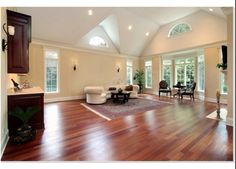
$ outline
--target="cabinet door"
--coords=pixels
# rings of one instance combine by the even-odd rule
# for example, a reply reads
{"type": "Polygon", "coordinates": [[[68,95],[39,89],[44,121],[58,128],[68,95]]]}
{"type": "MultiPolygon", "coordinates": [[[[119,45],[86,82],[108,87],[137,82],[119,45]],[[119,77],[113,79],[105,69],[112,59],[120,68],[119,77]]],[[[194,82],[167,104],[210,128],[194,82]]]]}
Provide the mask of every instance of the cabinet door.
{"type": "Polygon", "coordinates": [[[10,26],[14,26],[15,28],[15,32],[14,36],[8,36],[8,73],[28,73],[29,71],[29,43],[31,40],[31,16],[26,15],[11,11],[7,10],[7,25],[10,26]]]}
{"type": "MultiPolygon", "coordinates": [[[[44,95],[42,94],[31,94],[27,95],[22,95],[8,96],[8,111],[12,110],[16,107],[19,107],[25,110],[29,107],[38,107],[39,109],[39,111],[33,115],[33,117],[29,120],[29,124],[33,127],[37,129],[41,129],[44,128],[44,105],[43,100],[44,95]]],[[[8,115],[8,127],[10,131],[11,134],[13,130],[14,130],[21,126],[22,122],[14,116],[8,115]]]]}

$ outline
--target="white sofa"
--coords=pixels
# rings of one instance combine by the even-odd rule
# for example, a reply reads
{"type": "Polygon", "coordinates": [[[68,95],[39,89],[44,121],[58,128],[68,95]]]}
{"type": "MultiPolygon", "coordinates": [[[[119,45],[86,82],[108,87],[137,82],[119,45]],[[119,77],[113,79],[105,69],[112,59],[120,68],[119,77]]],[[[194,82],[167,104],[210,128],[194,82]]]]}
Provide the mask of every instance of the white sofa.
{"type": "Polygon", "coordinates": [[[87,86],[89,87],[85,87],[84,90],[84,91],[86,95],[86,102],[90,104],[101,104],[105,103],[107,99],[106,97],[106,93],[104,89],[104,87],[98,86],[87,86]]]}
{"type": "MultiPolygon", "coordinates": [[[[111,88],[115,88],[117,91],[120,88],[125,91],[126,86],[129,86],[127,85],[109,85],[105,87],[99,86],[88,86],[84,88],[84,91],[86,95],[86,102],[90,104],[101,104],[105,103],[107,99],[111,98],[111,93],[112,91],[108,89],[111,88]]],[[[138,96],[139,86],[137,85],[131,85],[133,86],[133,90],[128,92],[130,92],[130,98],[137,98],[138,96]]]]}

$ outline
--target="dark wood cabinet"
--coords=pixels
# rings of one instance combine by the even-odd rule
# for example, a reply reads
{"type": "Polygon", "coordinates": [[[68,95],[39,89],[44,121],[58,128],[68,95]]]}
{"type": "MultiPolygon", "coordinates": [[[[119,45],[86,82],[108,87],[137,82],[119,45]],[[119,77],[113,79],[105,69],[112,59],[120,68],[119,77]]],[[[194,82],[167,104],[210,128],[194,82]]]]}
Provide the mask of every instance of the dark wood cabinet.
{"type": "MultiPolygon", "coordinates": [[[[8,111],[12,110],[16,107],[19,107],[26,111],[27,107],[33,107],[35,106],[39,108],[39,111],[33,115],[29,122],[29,125],[36,129],[43,129],[44,127],[44,94],[42,93],[38,94],[32,94],[16,95],[12,95],[8,96],[8,111]]],[[[8,126],[10,133],[10,135],[19,127],[22,125],[21,121],[15,117],[10,115],[8,115],[8,126]]]]}
{"type": "Polygon", "coordinates": [[[29,44],[31,41],[31,16],[7,10],[7,25],[10,26],[14,26],[15,28],[15,32],[14,36],[8,36],[8,48],[7,46],[8,52],[8,73],[28,73],[29,71],[29,44]]]}

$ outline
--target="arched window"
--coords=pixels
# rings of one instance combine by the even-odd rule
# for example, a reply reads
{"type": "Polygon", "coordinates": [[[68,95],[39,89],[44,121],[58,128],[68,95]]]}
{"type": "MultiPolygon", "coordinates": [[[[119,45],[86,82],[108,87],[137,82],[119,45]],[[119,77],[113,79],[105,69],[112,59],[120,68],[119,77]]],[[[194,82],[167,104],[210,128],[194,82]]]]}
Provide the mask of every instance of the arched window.
{"type": "Polygon", "coordinates": [[[169,32],[168,37],[170,37],[181,34],[187,32],[191,31],[191,26],[185,23],[180,23],[182,24],[178,24],[172,27],[169,32]]]}
{"type": "Polygon", "coordinates": [[[108,47],[108,45],[103,38],[96,36],[95,36],[91,38],[89,42],[90,45],[100,47],[108,47]]]}

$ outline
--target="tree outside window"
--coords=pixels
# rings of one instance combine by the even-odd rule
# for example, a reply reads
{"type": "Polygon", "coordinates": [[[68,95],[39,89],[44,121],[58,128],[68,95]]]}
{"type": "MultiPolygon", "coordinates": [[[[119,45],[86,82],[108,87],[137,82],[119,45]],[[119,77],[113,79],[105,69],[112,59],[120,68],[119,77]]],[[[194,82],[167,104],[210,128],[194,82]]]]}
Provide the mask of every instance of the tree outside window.
{"type": "Polygon", "coordinates": [[[180,58],[182,59],[176,59],[175,62],[175,69],[176,83],[180,82],[182,84],[187,85],[187,86],[192,84],[194,81],[194,75],[195,71],[194,69],[195,63],[194,58],[188,58],[184,59],[180,58]]]}
{"type": "Polygon", "coordinates": [[[163,68],[162,73],[163,71],[162,76],[163,80],[165,80],[167,82],[168,86],[171,86],[172,80],[171,81],[172,77],[172,61],[170,60],[163,60],[163,68]]]}
{"type": "Polygon", "coordinates": [[[50,50],[46,50],[45,53],[45,90],[47,93],[58,92],[58,52],[56,51],[50,50]]]}

